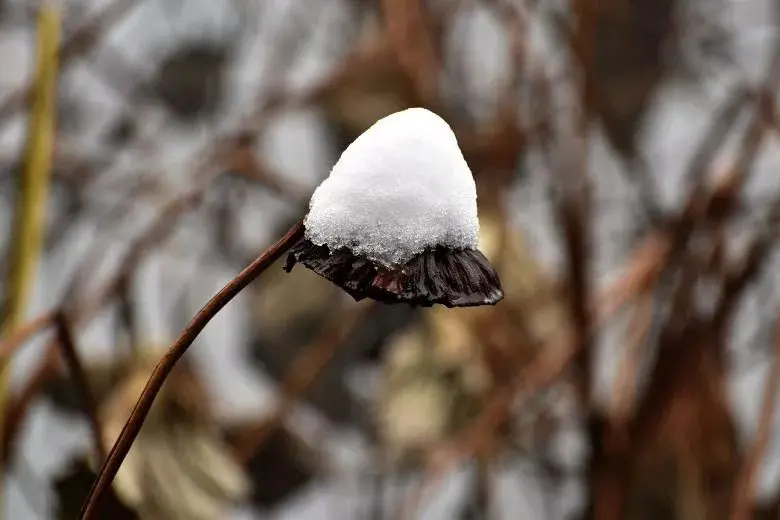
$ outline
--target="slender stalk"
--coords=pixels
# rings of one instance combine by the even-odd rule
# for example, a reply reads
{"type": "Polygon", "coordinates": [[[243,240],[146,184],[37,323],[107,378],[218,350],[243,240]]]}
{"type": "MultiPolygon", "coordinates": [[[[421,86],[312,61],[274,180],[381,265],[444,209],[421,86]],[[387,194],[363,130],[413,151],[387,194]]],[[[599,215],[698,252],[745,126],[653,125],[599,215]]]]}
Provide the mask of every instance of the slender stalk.
{"type": "Polygon", "coordinates": [[[89,421],[96,452],[97,460],[101,461],[105,460],[106,452],[99,423],[97,403],[90,387],[83,364],[76,348],[75,342],[67,316],[64,312],[59,312],[55,320],[58,342],[69,372],[82,396],[89,421]]]}
{"type": "Polygon", "coordinates": [[[16,326],[13,331],[0,340],[0,367],[4,367],[12,355],[29,339],[33,336],[51,325],[55,317],[55,312],[50,311],[40,315],[33,319],[23,324],[16,326]]]}
{"type": "MultiPolygon", "coordinates": [[[[52,4],[45,4],[41,9],[38,20],[36,50],[36,73],[31,110],[28,125],[27,145],[24,160],[24,167],[19,178],[17,202],[11,239],[7,287],[8,291],[0,326],[0,338],[14,333],[20,325],[27,309],[34,276],[37,267],[42,243],[53,148],[56,89],[60,28],[59,11],[52,4]]],[[[0,371],[0,445],[5,434],[5,426],[3,422],[8,394],[8,371],[4,365],[0,371]]]]}
{"type": "Polygon", "coordinates": [[[367,517],[368,520],[383,520],[384,516],[384,510],[385,494],[387,483],[387,475],[384,469],[380,468],[376,473],[371,476],[371,484],[369,509],[367,517]]]}
{"type": "Polygon", "coordinates": [[[474,501],[475,511],[479,518],[486,520],[491,519],[491,501],[492,497],[491,490],[490,464],[487,452],[483,449],[477,456],[475,461],[474,476],[474,501]]]}
{"type": "Polygon", "coordinates": [[[780,387],[780,323],[776,323],[773,341],[774,345],[771,366],[766,379],[760,415],[756,432],[752,445],[748,450],[742,464],[735,486],[731,515],[731,520],[746,520],[751,518],[753,503],[755,496],[758,470],[770,439],[778,391],[780,387]]]}
{"type": "Polygon", "coordinates": [[[84,520],[97,518],[99,501],[110,486],[139,432],[159,391],[176,364],[206,325],[213,319],[220,310],[285,253],[296,242],[303,237],[303,223],[299,220],[287,233],[229,282],[203,306],[190,323],[181,333],[157,365],[149,379],[137,403],[107,457],[103,462],[97,477],[85,501],[79,519],[84,520]]]}
{"type": "Polygon", "coordinates": [[[60,360],[57,342],[53,340],[46,345],[43,354],[37,362],[37,365],[21,389],[10,396],[5,406],[3,418],[5,434],[0,445],[0,465],[5,471],[5,465],[12,457],[13,442],[16,439],[32,402],[39,398],[46,383],[58,373],[60,360]]]}

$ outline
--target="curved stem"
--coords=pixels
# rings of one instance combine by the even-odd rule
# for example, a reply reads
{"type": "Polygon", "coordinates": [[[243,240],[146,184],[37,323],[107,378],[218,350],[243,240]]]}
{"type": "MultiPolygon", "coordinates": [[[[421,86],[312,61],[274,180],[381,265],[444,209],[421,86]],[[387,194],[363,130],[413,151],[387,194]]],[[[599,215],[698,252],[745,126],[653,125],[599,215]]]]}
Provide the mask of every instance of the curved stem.
{"type": "Polygon", "coordinates": [[[82,397],[87,417],[89,422],[98,461],[103,461],[106,456],[105,444],[101,432],[97,402],[93,393],[83,364],[76,348],[75,341],[68,318],[64,312],[60,311],[55,318],[56,324],[57,337],[62,355],[77,389],[82,397]]]}
{"type": "Polygon", "coordinates": [[[99,502],[103,494],[107,491],[134,442],[155,399],[165,381],[177,362],[212,318],[229,302],[256,278],[278,259],[296,242],[303,237],[303,221],[298,221],[283,237],[269,248],[227,284],[203,306],[190,323],[182,332],[157,365],[149,379],[136,405],[107,457],[103,462],[97,477],[85,501],[79,519],[86,520],[96,518],[99,502]]]}
{"type": "Polygon", "coordinates": [[[54,310],[42,314],[18,327],[8,336],[0,340],[0,368],[5,366],[9,359],[17,350],[23,344],[34,335],[40,332],[52,324],[57,314],[58,310],[54,310]]]}

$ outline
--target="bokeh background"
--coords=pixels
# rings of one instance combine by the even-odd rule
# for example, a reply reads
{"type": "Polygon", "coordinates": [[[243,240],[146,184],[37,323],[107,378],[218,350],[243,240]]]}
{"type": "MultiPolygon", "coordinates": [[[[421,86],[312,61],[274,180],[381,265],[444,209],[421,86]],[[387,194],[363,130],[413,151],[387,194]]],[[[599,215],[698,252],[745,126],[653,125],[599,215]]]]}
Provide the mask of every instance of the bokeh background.
{"type": "Polygon", "coordinates": [[[0,0],[0,353],[8,380],[0,384],[2,519],[74,519],[95,475],[98,445],[111,446],[158,358],[205,301],[305,213],[308,198],[350,141],[382,116],[411,106],[427,106],[452,124],[478,185],[482,248],[500,274],[507,298],[495,307],[449,310],[358,303],[301,266],[286,274],[275,264],[210,322],[169,379],[102,508],[101,518],[153,520],[203,519],[721,519],[780,517],[780,420],[774,412],[780,372],[777,224],[780,220],[780,35],[780,4],[773,0],[288,0],[0,0]],[[54,5],[59,21],[38,22],[54,5]]]}

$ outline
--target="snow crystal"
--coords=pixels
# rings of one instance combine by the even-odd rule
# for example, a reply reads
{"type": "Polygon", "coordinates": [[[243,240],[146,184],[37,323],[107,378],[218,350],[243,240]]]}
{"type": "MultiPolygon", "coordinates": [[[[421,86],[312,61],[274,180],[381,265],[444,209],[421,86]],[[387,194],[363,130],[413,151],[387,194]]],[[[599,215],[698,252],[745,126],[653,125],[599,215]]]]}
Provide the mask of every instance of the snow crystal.
{"type": "Polygon", "coordinates": [[[441,246],[457,249],[475,249],[477,245],[478,225],[475,182],[451,128],[441,117],[425,109],[412,108],[389,115],[378,121],[357,138],[343,153],[332,169],[329,177],[314,191],[305,223],[307,238],[316,245],[326,245],[332,250],[346,246],[354,253],[387,265],[403,264],[426,249],[441,246]]]}

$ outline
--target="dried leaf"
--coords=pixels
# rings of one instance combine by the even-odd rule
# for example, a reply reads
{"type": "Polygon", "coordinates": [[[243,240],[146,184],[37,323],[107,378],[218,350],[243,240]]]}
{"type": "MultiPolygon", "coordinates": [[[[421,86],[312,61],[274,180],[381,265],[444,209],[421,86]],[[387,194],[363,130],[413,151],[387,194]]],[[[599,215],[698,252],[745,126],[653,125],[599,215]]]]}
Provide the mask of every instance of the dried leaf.
{"type": "MultiPolygon", "coordinates": [[[[153,406],[143,428],[117,475],[113,487],[118,496],[137,510],[142,520],[177,520],[181,519],[212,520],[223,517],[232,504],[247,497],[250,487],[247,475],[235,457],[231,446],[223,440],[210,413],[206,391],[186,361],[178,365],[168,379],[153,406]]],[[[107,445],[111,445],[118,436],[159,357],[157,349],[144,349],[132,370],[113,390],[101,406],[101,424],[107,445]]]]}

